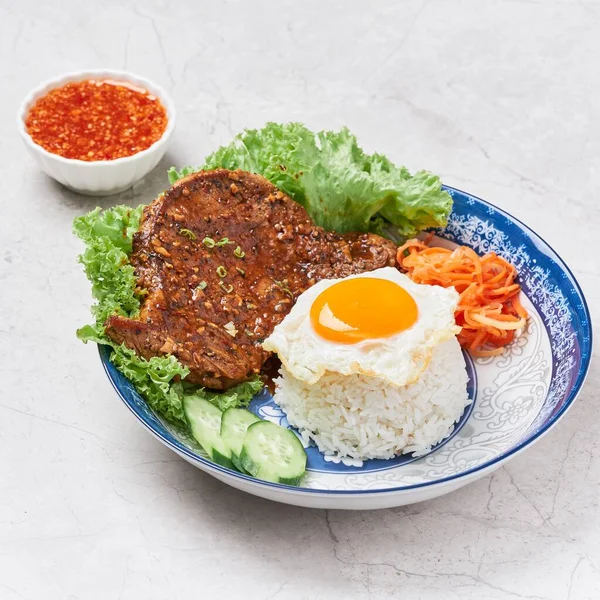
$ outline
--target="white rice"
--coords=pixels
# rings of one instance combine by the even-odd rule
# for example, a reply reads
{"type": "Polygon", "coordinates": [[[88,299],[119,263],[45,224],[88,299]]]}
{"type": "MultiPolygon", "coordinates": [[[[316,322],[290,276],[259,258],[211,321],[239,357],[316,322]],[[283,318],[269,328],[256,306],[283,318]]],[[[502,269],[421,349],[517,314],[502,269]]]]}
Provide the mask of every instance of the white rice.
{"type": "Polygon", "coordinates": [[[276,380],[275,402],[286,412],[289,423],[299,430],[306,444],[312,439],[322,453],[337,458],[351,457],[358,460],[375,458],[384,459],[407,453],[424,454],[449,435],[470,401],[466,389],[468,379],[463,356],[458,341],[454,338],[435,347],[430,363],[417,381],[407,386],[395,387],[378,378],[356,375],[344,375],[328,372],[313,386],[293,378],[282,366],[281,377],[276,380]]]}

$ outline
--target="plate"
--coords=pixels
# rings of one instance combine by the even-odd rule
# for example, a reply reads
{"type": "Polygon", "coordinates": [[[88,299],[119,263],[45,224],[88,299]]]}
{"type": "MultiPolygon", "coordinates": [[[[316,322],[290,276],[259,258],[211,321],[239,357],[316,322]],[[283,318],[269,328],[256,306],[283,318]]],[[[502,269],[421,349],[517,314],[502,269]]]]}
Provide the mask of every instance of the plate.
{"type": "MultiPolygon", "coordinates": [[[[502,210],[468,193],[446,187],[455,203],[446,229],[436,231],[439,245],[467,244],[480,254],[492,251],[512,262],[518,270],[524,296],[522,300],[530,315],[526,332],[514,341],[500,356],[467,360],[469,375],[469,395],[472,400],[451,435],[426,455],[419,457],[408,455],[387,461],[371,460],[358,467],[326,461],[316,448],[308,448],[308,471],[300,488],[258,480],[212,463],[189,435],[176,429],[151,411],[130,382],[110,362],[110,348],[99,347],[101,359],[109,379],[120,397],[146,428],[159,440],[193,465],[234,487],[271,500],[308,507],[344,509],[368,509],[390,507],[422,501],[450,492],[491,472],[531,445],[551,429],[572,405],[584,382],[591,358],[592,336],[590,316],[582,291],[569,269],[553,250],[529,228],[502,210]]],[[[252,400],[251,409],[263,418],[287,426],[285,414],[274,403],[268,391],[264,390],[252,400]]]]}

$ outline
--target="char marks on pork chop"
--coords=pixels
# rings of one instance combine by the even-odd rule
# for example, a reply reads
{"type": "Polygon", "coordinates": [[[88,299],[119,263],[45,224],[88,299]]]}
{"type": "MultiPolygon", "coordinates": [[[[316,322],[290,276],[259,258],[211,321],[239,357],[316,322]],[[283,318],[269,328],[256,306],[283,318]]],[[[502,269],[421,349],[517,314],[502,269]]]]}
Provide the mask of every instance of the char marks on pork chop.
{"type": "Polygon", "coordinates": [[[139,287],[147,292],[138,319],[111,316],[106,323],[106,332],[116,343],[124,343],[144,357],[172,354],[191,371],[185,380],[215,389],[226,389],[258,373],[269,355],[260,344],[285,317],[300,294],[321,279],[339,278],[395,264],[395,247],[392,242],[372,234],[336,234],[315,226],[304,209],[261,176],[245,172],[220,169],[194,174],[178,182],[144,209],[140,230],[134,235],[131,262],[135,269],[139,287]]]}

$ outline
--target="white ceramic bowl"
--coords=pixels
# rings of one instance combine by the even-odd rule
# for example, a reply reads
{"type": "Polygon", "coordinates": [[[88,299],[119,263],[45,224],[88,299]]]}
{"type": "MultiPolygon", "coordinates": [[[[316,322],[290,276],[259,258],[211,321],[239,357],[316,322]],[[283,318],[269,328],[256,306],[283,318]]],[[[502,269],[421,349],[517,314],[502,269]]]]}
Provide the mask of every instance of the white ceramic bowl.
{"type": "Polygon", "coordinates": [[[90,71],[73,72],[45,82],[30,92],[22,103],[18,113],[18,127],[27,149],[44,172],[68,188],[81,194],[102,196],[118,193],[130,187],[153,169],[165,154],[176,120],[176,113],[172,100],[162,88],[146,79],[124,71],[102,70],[88,70],[90,71]],[[160,99],[167,112],[168,123],[162,137],[148,148],[134,155],[113,160],[91,162],[65,158],[49,152],[39,145],[35,143],[27,131],[25,123],[29,110],[36,100],[52,90],[69,82],[86,80],[87,79],[109,79],[125,81],[144,88],[160,99]]]}

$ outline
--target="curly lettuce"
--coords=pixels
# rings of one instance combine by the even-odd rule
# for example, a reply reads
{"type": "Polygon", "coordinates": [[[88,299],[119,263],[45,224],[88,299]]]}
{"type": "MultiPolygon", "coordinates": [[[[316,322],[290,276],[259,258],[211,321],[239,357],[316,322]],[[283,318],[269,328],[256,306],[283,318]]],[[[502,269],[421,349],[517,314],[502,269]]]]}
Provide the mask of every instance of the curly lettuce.
{"type": "Polygon", "coordinates": [[[261,130],[247,130],[240,134],[228,145],[222,147],[208,157],[200,168],[169,169],[169,180],[171,184],[193,172],[218,168],[239,169],[261,174],[305,208],[315,223],[326,229],[343,233],[351,231],[376,232],[397,239],[411,238],[424,229],[445,226],[452,207],[452,198],[442,189],[440,179],[427,171],[419,171],[412,175],[406,168],[397,166],[381,154],[366,154],[358,145],[356,137],[345,128],[338,132],[322,131],[315,134],[300,123],[269,123],[261,130]]]}
{"type": "Polygon", "coordinates": [[[135,294],[136,280],[133,267],[129,263],[128,257],[132,249],[132,235],[139,227],[143,206],[134,209],[124,206],[118,206],[104,211],[98,207],[86,215],[76,218],[73,224],[73,232],[87,245],[84,251],[79,257],[79,261],[83,266],[86,274],[92,285],[92,294],[97,302],[91,309],[96,322],[92,327],[96,336],[100,337],[104,335],[104,323],[109,316],[116,314],[127,316],[134,316],[139,312],[140,303],[135,294]]]}
{"type": "Polygon", "coordinates": [[[79,259],[92,286],[92,294],[96,301],[91,310],[96,322],[78,329],[77,335],[84,343],[90,341],[110,346],[112,350],[110,360],[131,382],[154,411],[174,423],[186,426],[183,410],[183,399],[186,394],[201,395],[223,410],[232,406],[247,406],[254,395],[262,389],[263,385],[259,377],[221,393],[213,392],[184,381],[190,371],[173,356],[159,356],[146,360],[124,345],[117,345],[105,334],[104,323],[109,316],[117,314],[133,318],[139,314],[140,301],[136,293],[137,285],[133,267],[129,263],[133,234],[138,230],[144,205],[134,208],[118,206],[105,210],[97,208],[86,215],[76,218],[73,224],[74,233],[83,241],[86,247],[79,259]]]}

